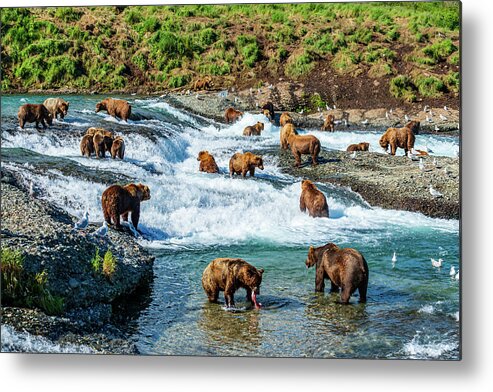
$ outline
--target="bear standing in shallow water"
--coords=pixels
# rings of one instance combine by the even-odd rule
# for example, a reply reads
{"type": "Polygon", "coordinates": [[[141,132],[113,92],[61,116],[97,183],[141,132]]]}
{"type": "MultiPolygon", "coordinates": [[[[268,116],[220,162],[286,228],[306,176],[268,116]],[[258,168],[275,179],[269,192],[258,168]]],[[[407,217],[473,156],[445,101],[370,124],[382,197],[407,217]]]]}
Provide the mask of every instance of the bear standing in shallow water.
{"type": "Polygon", "coordinates": [[[317,188],[313,182],[308,180],[304,180],[301,184],[302,191],[300,198],[300,210],[305,213],[306,209],[311,217],[329,217],[329,210],[325,195],[320,191],[317,188]]]}
{"type": "Polygon", "coordinates": [[[150,190],[148,186],[141,184],[132,184],[134,183],[123,186],[115,185],[111,186],[104,191],[102,195],[102,207],[105,221],[111,226],[113,220],[116,230],[122,230],[122,227],[120,223],[120,217],[121,215],[124,221],[128,221],[128,216],[131,212],[131,220],[133,225],[137,230],[140,216],[140,203],[150,199],[150,190]]]}
{"type": "Polygon", "coordinates": [[[261,307],[261,304],[257,302],[257,297],[260,293],[260,286],[262,281],[263,269],[257,269],[244,260],[237,258],[217,258],[210,263],[203,272],[202,280],[202,284],[210,302],[217,303],[220,290],[224,292],[225,302],[228,307],[235,306],[234,293],[240,288],[244,288],[247,292],[246,300],[252,303],[257,309],[261,307]]]}
{"type": "Polygon", "coordinates": [[[96,104],[96,113],[102,110],[107,111],[109,115],[115,117],[120,118],[127,122],[131,114],[131,107],[128,102],[123,100],[110,98],[107,98],[96,104]]]}
{"type": "Polygon", "coordinates": [[[25,124],[35,122],[36,124],[36,128],[39,129],[39,123],[41,123],[46,130],[47,127],[44,120],[51,126],[52,124],[52,115],[44,105],[40,104],[24,104],[19,108],[18,113],[18,117],[20,128],[24,129],[25,124]]]}
{"type": "Polygon", "coordinates": [[[367,291],[369,272],[367,262],[361,253],[354,249],[348,248],[341,249],[333,243],[329,243],[325,245],[317,248],[310,246],[307,259],[305,263],[308,269],[316,264],[315,292],[324,292],[325,287],[324,279],[329,279],[331,283],[331,292],[337,292],[341,289],[340,299],[342,303],[348,304],[352,294],[358,289],[360,298],[360,302],[366,302],[367,291]]]}

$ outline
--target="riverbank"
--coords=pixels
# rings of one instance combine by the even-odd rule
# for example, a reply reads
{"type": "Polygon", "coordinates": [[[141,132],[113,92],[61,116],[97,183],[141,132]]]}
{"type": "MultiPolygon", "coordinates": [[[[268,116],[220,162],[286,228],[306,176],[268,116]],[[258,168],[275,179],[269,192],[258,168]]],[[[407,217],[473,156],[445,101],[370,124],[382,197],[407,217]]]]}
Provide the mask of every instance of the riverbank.
{"type": "Polygon", "coordinates": [[[42,335],[57,344],[67,343],[84,345],[92,348],[97,353],[137,353],[137,348],[122,339],[125,325],[119,322],[121,315],[127,311],[125,307],[132,303],[141,301],[138,293],[147,288],[153,279],[153,257],[137,243],[129,233],[110,230],[107,236],[101,238],[91,235],[102,223],[90,224],[86,230],[79,232],[72,232],[73,225],[78,219],[47,202],[36,197],[36,189],[30,190],[28,183],[13,170],[2,168],[2,211],[2,251],[20,252],[22,258],[21,267],[22,285],[28,285],[29,278],[42,273],[47,278],[42,290],[52,298],[57,298],[63,305],[62,309],[57,308],[55,315],[48,316],[49,311],[10,306],[23,302],[22,298],[11,299],[10,303],[2,303],[2,325],[9,325],[18,331],[24,331],[33,335],[42,335]],[[107,273],[102,270],[103,258],[106,254],[111,255],[114,261],[114,271],[107,273]],[[93,261],[98,253],[101,258],[99,268],[93,261]]]}

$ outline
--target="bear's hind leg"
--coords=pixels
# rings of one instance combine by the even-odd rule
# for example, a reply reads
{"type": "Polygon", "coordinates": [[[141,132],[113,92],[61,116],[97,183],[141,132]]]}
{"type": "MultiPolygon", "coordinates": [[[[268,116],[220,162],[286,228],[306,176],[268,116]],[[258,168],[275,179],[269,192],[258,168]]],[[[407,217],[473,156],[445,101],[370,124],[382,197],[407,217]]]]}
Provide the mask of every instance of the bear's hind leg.
{"type": "Polygon", "coordinates": [[[353,291],[351,285],[347,285],[342,288],[341,297],[341,303],[346,304],[350,303],[349,302],[349,300],[353,291]]]}
{"type": "Polygon", "coordinates": [[[359,302],[364,303],[367,301],[367,281],[366,281],[362,283],[361,284],[358,288],[359,296],[360,297],[359,302]]]}
{"type": "Polygon", "coordinates": [[[339,291],[339,287],[336,285],[331,281],[331,287],[330,292],[333,293],[338,293],[339,291]]]}

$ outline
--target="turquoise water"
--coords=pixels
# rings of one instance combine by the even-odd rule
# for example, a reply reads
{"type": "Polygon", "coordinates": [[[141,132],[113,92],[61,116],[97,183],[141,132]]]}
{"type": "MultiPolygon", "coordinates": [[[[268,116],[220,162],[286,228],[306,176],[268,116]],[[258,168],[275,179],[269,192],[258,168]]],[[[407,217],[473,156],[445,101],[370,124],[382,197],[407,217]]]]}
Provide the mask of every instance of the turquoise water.
{"type": "MultiPolygon", "coordinates": [[[[102,222],[100,195],[107,186],[118,180],[139,181],[151,186],[151,200],[143,204],[140,225],[145,237],[139,241],[156,256],[151,302],[130,325],[131,337],[142,353],[176,355],[232,355],[294,357],[459,359],[459,282],[449,276],[450,266],[459,267],[459,221],[432,219],[416,213],[371,208],[357,194],[336,186],[317,184],[327,197],[330,211],[330,219],[313,219],[299,212],[300,179],[287,175],[278,166],[279,128],[268,124],[262,136],[250,138],[242,137],[243,127],[265,119],[261,115],[249,113],[238,123],[228,127],[174,108],[161,99],[126,97],[141,120],[124,123],[101,113],[93,113],[98,96],[66,96],[71,105],[67,118],[42,133],[29,126],[21,132],[15,119],[18,106],[24,103],[41,103],[45,97],[35,96],[2,96],[2,153],[4,166],[14,166],[27,180],[32,180],[41,197],[55,202],[70,213],[79,216],[88,208],[91,221],[102,222]],[[370,271],[367,304],[359,304],[356,293],[349,306],[337,304],[337,294],[314,294],[314,269],[307,270],[304,264],[309,245],[321,245],[328,242],[357,249],[365,255],[370,271]],[[259,298],[264,307],[258,311],[246,306],[242,289],[236,295],[237,308],[233,311],[223,308],[223,296],[219,305],[207,303],[200,280],[203,269],[215,257],[240,257],[265,270],[259,298]],[[79,155],[80,134],[90,126],[102,126],[125,136],[126,156],[124,161],[87,159],[79,155]],[[232,153],[249,150],[263,152],[265,170],[257,172],[254,179],[229,178],[227,166],[232,153]],[[221,174],[213,175],[198,172],[197,153],[205,148],[216,157],[221,174]],[[12,147],[27,149],[43,155],[23,165],[25,153],[12,147]],[[444,266],[438,270],[431,266],[430,257],[444,259],[444,266]],[[391,261],[393,251],[398,256],[394,267],[391,261]]],[[[380,132],[336,132],[330,135],[308,130],[321,138],[323,148],[345,149],[348,144],[364,139],[376,147],[380,132]]],[[[459,138],[418,134],[415,146],[429,146],[437,155],[454,156],[459,148],[459,138]]]]}

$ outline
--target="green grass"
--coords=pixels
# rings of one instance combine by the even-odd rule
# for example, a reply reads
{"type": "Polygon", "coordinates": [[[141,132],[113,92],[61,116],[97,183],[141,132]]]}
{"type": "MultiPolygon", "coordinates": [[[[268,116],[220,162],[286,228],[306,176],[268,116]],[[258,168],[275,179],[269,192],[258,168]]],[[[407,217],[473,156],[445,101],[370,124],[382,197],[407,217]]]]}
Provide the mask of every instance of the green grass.
{"type": "Polygon", "coordinates": [[[92,258],[90,262],[92,269],[93,270],[95,274],[98,274],[100,272],[102,263],[102,259],[99,253],[99,249],[100,248],[96,247],[95,254],[93,258],[92,258]]]}
{"type": "Polygon", "coordinates": [[[63,313],[65,301],[63,297],[52,295],[47,287],[48,279],[48,273],[44,270],[35,274],[27,273],[24,269],[24,264],[25,260],[20,251],[7,248],[1,248],[1,284],[2,304],[29,308],[36,307],[41,309],[49,315],[57,315],[63,313]]]}
{"type": "Polygon", "coordinates": [[[416,95],[415,88],[411,80],[408,76],[400,75],[390,80],[389,90],[392,95],[397,98],[401,98],[408,102],[413,102],[417,99],[416,95]]]}
{"type": "Polygon", "coordinates": [[[414,84],[417,88],[421,96],[426,97],[436,98],[442,96],[445,90],[445,86],[442,80],[436,77],[432,76],[419,76],[414,79],[414,84]]]}
{"type": "Polygon", "coordinates": [[[148,85],[155,89],[189,87],[193,78],[208,75],[219,77],[231,76],[239,78],[246,72],[255,74],[267,72],[295,80],[310,75],[319,62],[327,62],[337,73],[355,75],[367,70],[369,76],[376,78],[392,74],[395,61],[410,62],[439,78],[440,72],[434,72],[434,67],[446,61],[452,66],[458,66],[459,2],[342,3],[258,4],[162,6],[131,6],[118,13],[114,7],[75,7],[2,9],[2,89],[35,88],[79,88],[106,91],[148,85]],[[402,55],[396,50],[411,43],[413,48],[402,55]],[[120,65],[130,66],[130,72],[119,72],[120,65]]]}

